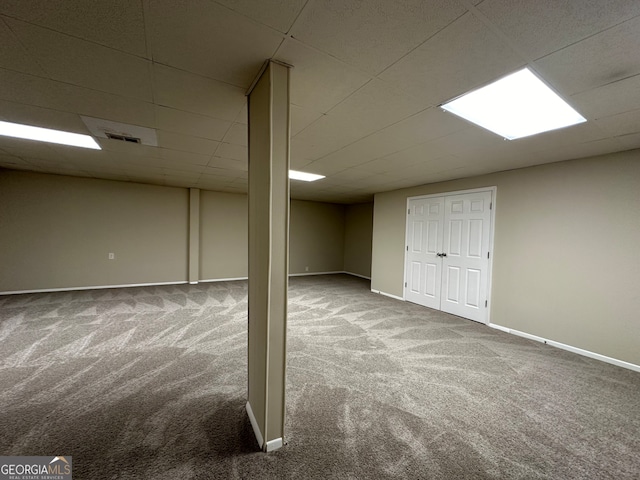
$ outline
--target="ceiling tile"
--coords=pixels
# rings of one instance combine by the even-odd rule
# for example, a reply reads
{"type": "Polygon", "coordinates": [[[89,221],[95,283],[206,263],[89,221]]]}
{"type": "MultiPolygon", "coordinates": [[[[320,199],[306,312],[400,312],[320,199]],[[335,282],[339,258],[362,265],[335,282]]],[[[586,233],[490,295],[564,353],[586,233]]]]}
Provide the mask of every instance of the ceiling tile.
{"type": "Polygon", "coordinates": [[[219,144],[219,142],[199,137],[190,136],[177,133],[160,130],[157,131],[158,139],[158,146],[162,148],[187,152],[212,156],[219,144]]]}
{"type": "Polygon", "coordinates": [[[86,163],[105,162],[109,162],[113,156],[113,153],[105,150],[99,150],[80,148],[71,146],[55,144],[51,144],[50,148],[60,154],[64,158],[72,162],[79,164],[86,163]]]}
{"type": "Polygon", "coordinates": [[[218,157],[214,157],[209,160],[208,167],[214,168],[218,168],[227,170],[248,171],[248,162],[240,160],[225,158],[218,157]]]}
{"type": "Polygon", "coordinates": [[[221,82],[162,65],[156,64],[153,66],[154,80],[154,96],[156,104],[181,110],[213,117],[221,120],[232,121],[236,118],[246,102],[244,90],[221,82]]]}
{"type": "Polygon", "coordinates": [[[150,64],[148,60],[63,34],[17,20],[7,19],[6,22],[32,56],[46,72],[48,77],[71,84],[120,95],[124,97],[130,97],[145,101],[151,101],[152,97],[150,75],[150,64]]]}
{"type": "Polygon", "coordinates": [[[320,112],[326,112],[371,80],[371,76],[350,67],[330,56],[306,46],[295,39],[287,39],[279,49],[275,58],[293,66],[291,73],[291,102],[299,106],[320,112]]]}
{"type": "Polygon", "coordinates": [[[0,100],[0,117],[7,121],[60,130],[77,133],[85,134],[89,133],[86,127],[77,114],[66,112],[8,101],[0,100]]]}
{"type": "Polygon", "coordinates": [[[33,57],[30,56],[28,52],[21,43],[5,22],[3,17],[0,17],[0,44],[2,47],[0,50],[0,68],[4,68],[37,75],[44,75],[44,70],[38,64],[33,57]]]}
{"type": "Polygon", "coordinates": [[[501,77],[523,66],[525,62],[506,45],[487,27],[479,20],[471,14],[466,14],[384,72],[380,78],[396,85],[400,88],[424,99],[434,106],[501,77]]]}
{"type": "Polygon", "coordinates": [[[282,41],[282,35],[267,27],[256,23],[209,0],[191,0],[186,4],[179,2],[150,2],[147,11],[147,26],[149,33],[151,48],[154,61],[245,88],[249,87],[266,59],[271,58],[282,41]]]}
{"type": "Polygon", "coordinates": [[[247,125],[236,123],[233,124],[224,137],[224,142],[244,146],[248,146],[248,129],[247,125]]]}
{"type": "Polygon", "coordinates": [[[140,144],[105,138],[96,138],[96,140],[103,150],[111,152],[115,154],[121,154],[134,157],[159,157],[159,149],[156,147],[140,144]]]}
{"type": "Polygon", "coordinates": [[[150,127],[155,127],[154,113],[152,104],[97,91],[64,83],[15,72],[0,69],[0,99],[47,108],[116,121],[150,127]]]}
{"type": "Polygon", "coordinates": [[[535,59],[556,51],[628,19],[640,14],[640,3],[636,0],[609,0],[605,1],[591,0],[584,1],[566,0],[484,0],[477,8],[495,25],[531,57],[535,59]]]}
{"type": "Polygon", "coordinates": [[[303,158],[314,160],[333,152],[363,137],[414,114],[425,107],[414,98],[397,90],[392,86],[378,79],[374,79],[337,106],[328,114],[324,116],[301,132],[291,142],[298,145],[297,153],[303,158]]]}
{"type": "MultiPolygon", "coordinates": [[[[297,170],[300,170],[305,171],[305,168],[312,163],[312,161],[304,159],[302,159],[296,156],[293,152],[293,145],[292,147],[292,151],[290,161],[290,168],[297,170]]],[[[316,173],[314,172],[309,172],[312,173],[316,173]]]]}
{"type": "Polygon", "coordinates": [[[636,93],[640,91],[640,74],[636,76],[622,80],[591,90],[574,95],[570,98],[569,102],[580,112],[589,119],[597,119],[633,110],[640,109],[640,96],[636,93]]]}
{"type": "Polygon", "coordinates": [[[611,136],[623,136],[631,134],[636,134],[640,133],[640,109],[637,109],[619,114],[601,118],[595,121],[596,124],[611,136]]]}
{"type": "Polygon", "coordinates": [[[87,172],[73,165],[67,164],[54,164],[56,163],[49,164],[45,163],[40,160],[36,160],[28,159],[29,163],[31,163],[36,166],[38,171],[45,173],[64,175],[71,176],[80,176],[84,177],[89,176],[87,172]]]}
{"type": "Polygon", "coordinates": [[[640,73],[640,16],[554,53],[536,62],[539,70],[544,78],[548,80],[563,93],[572,94],[588,90],[620,80],[640,73]]]}
{"type": "Polygon", "coordinates": [[[304,171],[326,175],[331,175],[341,171],[361,164],[367,161],[367,159],[362,159],[351,155],[343,150],[338,151],[312,162],[304,167],[304,171]]]}
{"type": "Polygon", "coordinates": [[[636,149],[640,148],[640,134],[631,134],[617,137],[616,136],[617,141],[623,146],[625,150],[636,149]]]}
{"type": "Polygon", "coordinates": [[[203,179],[208,176],[219,177],[223,177],[231,180],[239,177],[242,171],[238,169],[229,169],[212,166],[207,166],[202,170],[203,179]]]}
{"type": "Polygon", "coordinates": [[[180,169],[172,168],[163,168],[162,170],[165,176],[170,177],[174,179],[188,180],[192,182],[196,182],[199,178],[202,171],[206,168],[203,166],[196,171],[189,171],[180,169]]]}
{"type": "Polygon", "coordinates": [[[363,164],[374,159],[379,158],[446,135],[469,128],[469,124],[458,117],[445,112],[438,108],[429,108],[359,140],[321,159],[322,163],[328,163],[334,160],[349,158],[356,159],[356,163],[350,161],[351,165],[363,164]]]}
{"type": "Polygon", "coordinates": [[[199,114],[184,111],[162,106],[156,105],[155,110],[156,120],[158,129],[215,140],[222,140],[225,134],[231,126],[231,122],[218,119],[199,114]]]}
{"type": "Polygon", "coordinates": [[[570,4],[564,0],[517,3],[487,0],[479,7],[525,5],[521,11],[502,12],[513,18],[524,15],[523,39],[531,31],[545,33],[549,22],[550,41],[574,39],[533,66],[558,92],[581,92],[566,97],[589,121],[576,126],[510,142],[434,107],[439,103],[521,67],[531,58],[513,53],[524,51],[519,39],[500,33],[496,16],[490,19],[471,4],[480,0],[457,2],[406,2],[314,0],[307,2],[291,37],[275,31],[286,28],[306,0],[267,0],[259,5],[251,0],[202,0],[175,2],[152,0],[98,2],[91,7],[103,12],[99,25],[84,1],[55,2],[6,0],[0,3],[0,70],[0,119],[85,133],[80,115],[158,129],[162,148],[101,139],[102,151],[0,138],[0,167],[155,184],[247,193],[247,117],[246,82],[250,82],[269,52],[294,67],[291,71],[291,166],[298,170],[328,174],[328,178],[312,184],[292,182],[292,198],[343,203],[371,200],[374,192],[640,147],[640,74],[638,50],[640,18],[623,17],[634,10],[627,1],[611,0],[604,11],[594,0],[584,0],[584,9],[601,18],[582,18],[579,11],[565,17],[554,15],[570,4]],[[133,17],[119,22],[110,9],[119,6],[133,17]],[[149,65],[145,41],[156,54],[149,72],[138,67],[149,65]],[[461,4],[472,11],[444,22],[461,4]],[[378,77],[373,77],[375,70],[399,59],[378,77]],[[139,12],[142,4],[149,24],[146,32],[139,12]],[[574,25],[570,31],[556,32],[557,26],[574,25]],[[147,90],[135,82],[146,77],[147,90]]]}
{"type": "Polygon", "coordinates": [[[13,169],[14,168],[28,168],[29,164],[24,160],[20,157],[8,154],[0,154],[0,167],[5,168],[13,169]]]}
{"type": "Polygon", "coordinates": [[[423,144],[424,148],[428,151],[442,151],[448,154],[468,155],[472,156],[477,155],[479,151],[486,150],[490,150],[494,152],[504,148],[510,148],[515,144],[489,131],[471,124],[469,128],[455,132],[449,135],[443,136],[423,144]]]}
{"type": "Polygon", "coordinates": [[[56,161],[64,161],[64,156],[50,146],[53,144],[51,144],[29,140],[0,136],[0,149],[12,156],[16,156],[24,159],[28,158],[32,158],[56,161]]]}
{"type": "Polygon", "coordinates": [[[327,182],[332,184],[351,187],[355,184],[362,178],[371,175],[367,173],[360,169],[356,170],[352,168],[350,168],[331,175],[326,178],[327,182]]]}
{"type": "Polygon", "coordinates": [[[466,9],[460,3],[444,0],[434,0],[427,2],[420,0],[409,0],[401,2],[390,2],[386,0],[378,0],[366,2],[355,0],[316,0],[307,6],[290,32],[294,37],[337,58],[371,73],[377,74],[409,52],[464,13],[466,9]]]}
{"type": "Polygon", "coordinates": [[[230,159],[244,161],[244,162],[248,161],[248,148],[244,146],[227,143],[221,143],[215,152],[216,157],[228,158],[230,159]]]}
{"type": "Polygon", "coordinates": [[[206,165],[212,156],[208,154],[202,154],[170,149],[160,148],[158,151],[158,157],[167,162],[170,162],[177,165],[189,164],[198,165],[206,165]]]}
{"type": "Polygon", "coordinates": [[[62,1],[40,0],[1,0],[0,5],[0,13],[57,31],[81,38],[140,56],[146,56],[146,50],[142,3],[128,0],[111,0],[107,2],[88,2],[84,0],[66,0],[62,1]]]}
{"type": "Polygon", "coordinates": [[[258,3],[253,0],[217,0],[217,2],[224,5],[238,13],[277,30],[284,33],[288,32],[292,24],[308,0],[262,0],[258,3]]]}
{"type": "Polygon", "coordinates": [[[248,124],[248,109],[246,98],[246,96],[243,101],[243,106],[239,113],[238,113],[234,119],[234,123],[248,124]]]}
{"type": "Polygon", "coordinates": [[[624,150],[624,148],[616,139],[607,138],[599,140],[564,146],[564,147],[549,149],[545,156],[547,161],[560,161],[569,159],[584,158],[624,150]]]}
{"type": "Polygon", "coordinates": [[[522,138],[507,142],[509,146],[517,147],[522,150],[531,151],[537,151],[554,147],[560,147],[575,143],[581,143],[598,140],[602,139],[610,135],[605,132],[596,121],[589,121],[560,129],[544,132],[540,134],[522,138]]]}
{"type": "MultiPolygon", "coordinates": [[[[97,166],[107,166],[111,165],[121,168],[125,168],[133,172],[134,170],[138,175],[147,172],[151,173],[155,169],[176,166],[176,162],[169,162],[159,158],[151,157],[134,156],[123,154],[118,154],[110,153],[111,160],[107,161],[92,162],[97,166]]],[[[182,165],[180,169],[190,170],[189,165],[182,165]]],[[[195,167],[201,168],[203,166],[201,165],[195,167]]]]}
{"type": "Polygon", "coordinates": [[[293,104],[290,105],[291,125],[291,137],[293,137],[312,123],[320,118],[324,114],[293,104]]]}

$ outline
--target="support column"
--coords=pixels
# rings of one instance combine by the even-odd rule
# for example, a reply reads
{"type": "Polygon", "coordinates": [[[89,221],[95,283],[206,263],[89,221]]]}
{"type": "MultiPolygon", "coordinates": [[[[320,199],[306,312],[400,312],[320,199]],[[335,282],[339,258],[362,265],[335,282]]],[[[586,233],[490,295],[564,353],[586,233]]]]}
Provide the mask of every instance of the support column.
{"type": "Polygon", "coordinates": [[[289,102],[289,67],[269,60],[248,94],[249,134],[249,257],[248,394],[247,411],[260,447],[265,451],[275,450],[283,445],[285,406],[286,330],[288,275],[289,197],[289,139],[290,135],[289,102]]]}
{"type": "Polygon", "coordinates": [[[197,284],[199,281],[199,257],[200,249],[199,245],[200,225],[200,190],[196,188],[190,188],[189,207],[189,256],[188,279],[190,284],[197,284]]]}

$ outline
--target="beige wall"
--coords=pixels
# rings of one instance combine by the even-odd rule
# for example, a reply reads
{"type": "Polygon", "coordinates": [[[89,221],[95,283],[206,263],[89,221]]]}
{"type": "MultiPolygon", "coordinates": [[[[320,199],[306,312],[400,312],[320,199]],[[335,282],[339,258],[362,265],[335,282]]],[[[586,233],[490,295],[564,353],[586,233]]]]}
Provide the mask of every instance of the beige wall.
{"type": "Polygon", "coordinates": [[[344,224],[345,220],[344,205],[295,200],[292,199],[290,213],[290,274],[305,273],[343,271],[344,267],[344,224]],[[309,271],[304,270],[308,265],[309,271]]]}
{"type": "MultiPolygon", "coordinates": [[[[226,278],[243,278],[247,276],[247,224],[247,195],[201,191],[201,242],[200,270],[202,280],[226,278]]],[[[290,208],[290,273],[305,273],[305,267],[309,266],[308,274],[343,270],[344,245],[344,207],[339,205],[315,202],[292,200],[290,208]]]]}
{"type": "Polygon", "coordinates": [[[14,291],[144,283],[175,282],[185,281],[187,273],[188,190],[111,181],[29,173],[5,170],[0,172],[0,291],[14,291]],[[109,251],[115,254],[115,260],[108,260],[109,251]]]}
{"type": "Polygon", "coordinates": [[[231,278],[247,278],[248,258],[248,213],[247,195],[241,194],[222,193],[207,191],[200,191],[200,279],[205,280],[231,278]]]}
{"type": "Polygon", "coordinates": [[[637,252],[640,241],[640,150],[607,156],[557,163],[485,176],[383,193],[375,195],[372,267],[372,288],[401,297],[403,292],[405,218],[406,198],[412,196],[497,185],[491,323],[539,336],[631,363],[640,364],[640,297],[638,281],[640,277],[640,256],[637,252]]]}
{"type": "MultiPolygon", "coordinates": [[[[185,281],[188,273],[189,199],[188,189],[4,170],[0,170],[0,292],[185,281]],[[116,253],[116,259],[108,261],[108,252],[116,253]]],[[[366,207],[354,206],[345,225],[345,212],[353,208],[334,204],[291,200],[290,272],[315,273],[345,270],[345,265],[351,265],[351,271],[366,276],[367,262],[362,250],[347,247],[359,236],[366,237],[365,225],[366,207]]],[[[199,266],[201,280],[247,278],[248,224],[247,195],[202,191],[200,195],[199,266]]]]}
{"type": "Polygon", "coordinates": [[[371,267],[373,216],[373,203],[346,205],[345,212],[344,262],[344,271],[369,278],[371,275],[371,267]]]}

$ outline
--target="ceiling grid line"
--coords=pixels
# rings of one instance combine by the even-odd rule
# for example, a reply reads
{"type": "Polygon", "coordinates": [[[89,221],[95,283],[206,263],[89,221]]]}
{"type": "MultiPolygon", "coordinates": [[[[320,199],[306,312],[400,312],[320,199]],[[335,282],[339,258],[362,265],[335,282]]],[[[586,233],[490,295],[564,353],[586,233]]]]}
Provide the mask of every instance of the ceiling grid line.
{"type": "Polygon", "coordinates": [[[247,123],[246,86],[267,57],[293,64],[291,84],[292,167],[327,175],[313,185],[291,182],[292,197],[342,203],[370,200],[375,192],[636,148],[640,148],[640,74],[636,68],[640,37],[633,31],[640,13],[640,5],[627,0],[584,2],[578,10],[569,0],[487,0],[483,1],[409,0],[393,6],[385,0],[362,2],[355,0],[196,0],[186,3],[114,0],[89,6],[82,0],[70,0],[54,5],[47,0],[5,1],[0,6],[0,113],[8,121],[82,133],[86,131],[80,115],[151,128],[158,132],[158,148],[98,138],[103,150],[82,152],[72,147],[54,147],[0,136],[0,167],[242,193],[247,191],[247,123]],[[516,71],[529,64],[543,80],[559,92],[589,121],[584,124],[510,142],[438,109],[441,102],[516,71]]]}

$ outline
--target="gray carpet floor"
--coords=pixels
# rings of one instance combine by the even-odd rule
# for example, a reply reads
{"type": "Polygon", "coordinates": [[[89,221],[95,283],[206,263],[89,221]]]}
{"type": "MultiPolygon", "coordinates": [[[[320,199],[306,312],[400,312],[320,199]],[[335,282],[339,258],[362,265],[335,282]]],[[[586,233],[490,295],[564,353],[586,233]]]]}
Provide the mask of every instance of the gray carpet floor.
{"type": "Polygon", "coordinates": [[[344,275],[291,278],[288,333],[287,446],[269,455],[259,451],[245,412],[246,393],[247,283],[234,282],[19,295],[0,297],[0,455],[73,455],[74,479],[280,479],[442,478],[603,479],[640,478],[640,374],[510,335],[464,319],[371,293],[368,281],[344,275]]]}

